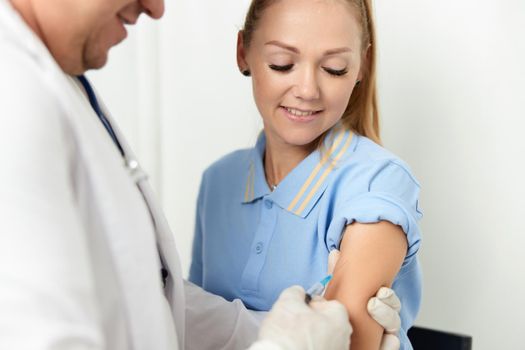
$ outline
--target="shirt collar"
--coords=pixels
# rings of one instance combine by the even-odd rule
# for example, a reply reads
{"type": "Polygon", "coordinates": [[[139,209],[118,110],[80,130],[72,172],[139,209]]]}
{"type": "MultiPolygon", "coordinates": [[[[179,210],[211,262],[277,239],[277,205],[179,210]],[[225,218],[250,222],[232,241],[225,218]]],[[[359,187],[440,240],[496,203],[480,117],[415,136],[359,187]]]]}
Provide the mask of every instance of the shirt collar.
{"type": "Polygon", "coordinates": [[[266,140],[264,132],[261,132],[253,149],[250,158],[247,171],[247,179],[244,194],[243,203],[250,203],[272,192],[271,191],[266,181],[263,162],[266,140]]]}
{"type": "Polygon", "coordinates": [[[243,203],[250,203],[265,196],[273,201],[282,208],[296,215],[304,218],[309,214],[326,188],[330,174],[340,162],[354,151],[356,143],[351,141],[355,138],[353,132],[345,130],[338,126],[333,129],[327,136],[323,148],[313,152],[308,156],[285,177],[272,193],[266,181],[263,162],[266,139],[263,132],[261,133],[252,152],[251,160],[248,165],[243,203]]]}

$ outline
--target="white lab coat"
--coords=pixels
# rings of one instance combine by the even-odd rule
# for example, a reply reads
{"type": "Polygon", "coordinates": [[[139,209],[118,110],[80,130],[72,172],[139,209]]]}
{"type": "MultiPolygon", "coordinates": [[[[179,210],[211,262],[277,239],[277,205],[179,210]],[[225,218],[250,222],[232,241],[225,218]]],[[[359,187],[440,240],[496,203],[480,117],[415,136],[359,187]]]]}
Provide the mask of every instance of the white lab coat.
{"type": "Polygon", "coordinates": [[[41,42],[26,25],[6,0],[0,0],[0,349],[112,349],[174,350],[179,349],[243,349],[256,338],[260,317],[249,311],[238,301],[230,303],[183,281],[178,255],[173,237],[159,208],[154,199],[145,174],[134,162],[135,158],[114,122],[110,119],[125,153],[125,162],[94,112],[76,80],[64,74],[41,42]],[[170,273],[164,289],[160,277],[161,258],[170,273]]]}

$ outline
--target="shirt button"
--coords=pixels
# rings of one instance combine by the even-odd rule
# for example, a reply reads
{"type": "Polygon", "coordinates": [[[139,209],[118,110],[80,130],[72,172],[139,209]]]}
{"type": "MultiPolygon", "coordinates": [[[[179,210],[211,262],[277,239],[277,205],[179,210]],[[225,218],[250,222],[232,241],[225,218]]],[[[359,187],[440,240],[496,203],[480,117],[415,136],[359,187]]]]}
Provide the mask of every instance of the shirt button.
{"type": "Polygon", "coordinates": [[[263,250],[264,244],[262,242],[258,242],[256,245],[255,250],[256,254],[261,254],[263,250]]]}
{"type": "Polygon", "coordinates": [[[266,199],[264,203],[265,203],[265,207],[268,209],[271,209],[273,206],[273,204],[271,200],[266,199]]]}

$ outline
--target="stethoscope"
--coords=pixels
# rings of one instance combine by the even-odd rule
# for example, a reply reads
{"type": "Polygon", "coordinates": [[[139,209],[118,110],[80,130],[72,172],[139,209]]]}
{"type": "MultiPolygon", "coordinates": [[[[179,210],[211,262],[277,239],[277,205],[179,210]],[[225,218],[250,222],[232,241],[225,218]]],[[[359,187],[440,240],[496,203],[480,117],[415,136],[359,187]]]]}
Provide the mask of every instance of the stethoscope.
{"type": "Polygon", "coordinates": [[[146,181],[149,177],[147,173],[143,170],[139,163],[135,158],[124,155],[125,165],[126,168],[130,176],[135,183],[135,184],[139,185],[142,181],[146,181]]]}
{"type": "MultiPolygon", "coordinates": [[[[119,141],[113,128],[101,108],[95,93],[89,82],[85,76],[83,75],[76,77],[82,85],[87,95],[91,106],[104,126],[106,130],[118,149],[124,160],[124,165],[132,180],[135,184],[142,195],[152,218],[153,222],[155,222],[155,216],[150,205],[144,189],[142,185],[147,181],[148,175],[142,168],[137,159],[124,151],[124,149],[119,141]]],[[[162,254],[159,254],[161,266],[161,276],[164,287],[166,285],[166,280],[168,276],[168,271],[165,267],[165,264],[162,257],[162,254]]]]}

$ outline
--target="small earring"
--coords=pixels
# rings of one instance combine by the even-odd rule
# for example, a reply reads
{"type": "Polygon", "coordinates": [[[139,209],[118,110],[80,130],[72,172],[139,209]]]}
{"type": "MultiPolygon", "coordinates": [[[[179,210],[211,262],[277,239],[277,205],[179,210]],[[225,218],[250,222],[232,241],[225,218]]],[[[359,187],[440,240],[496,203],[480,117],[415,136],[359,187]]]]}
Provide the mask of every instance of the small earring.
{"type": "Polygon", "coordinates": [[[244,71],[243,69],[242,74],[247,77],[251,76],[251,72],[247,69],[245,70],[244,71]]]}
{"type": "Polygon", "coordinates": [[[360,85],[361,81],[362,80],[357,80],[355,86],[356,87],[360,85]]]}

